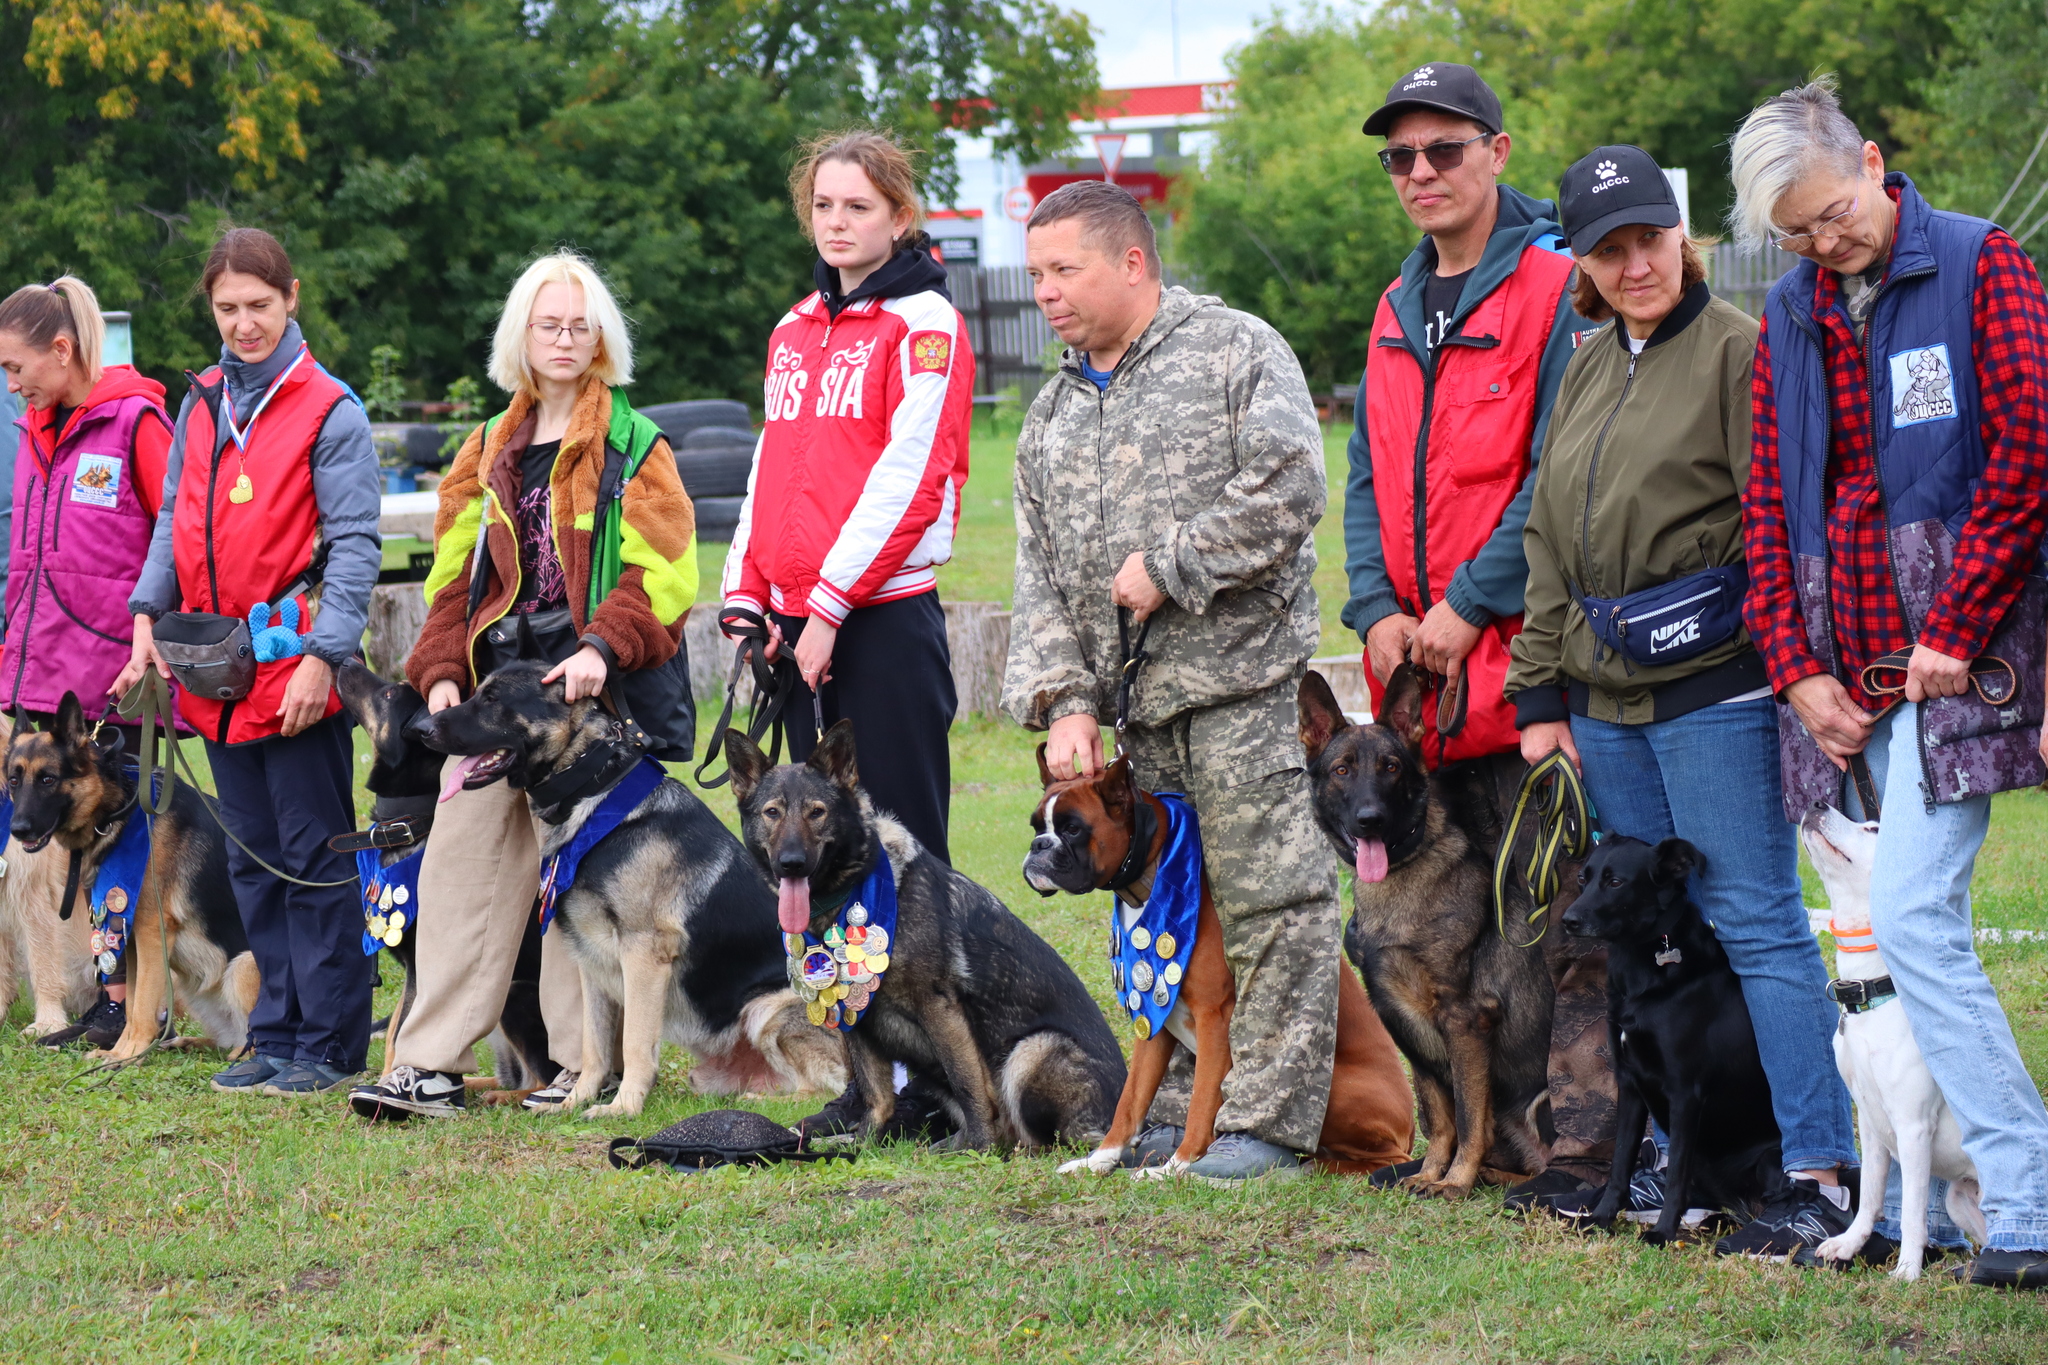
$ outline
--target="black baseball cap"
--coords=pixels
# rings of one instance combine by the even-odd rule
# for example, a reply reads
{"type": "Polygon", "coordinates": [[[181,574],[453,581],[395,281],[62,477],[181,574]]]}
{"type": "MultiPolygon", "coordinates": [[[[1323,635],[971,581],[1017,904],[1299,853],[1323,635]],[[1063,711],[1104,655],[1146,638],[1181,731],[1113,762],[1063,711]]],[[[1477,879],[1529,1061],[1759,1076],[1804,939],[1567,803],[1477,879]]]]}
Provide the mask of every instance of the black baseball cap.
{"type": "Polygon", "coordinates": [[[1675,193],[1655,160],[1643,149],[1630,145],[1600,146],[1567,169],[1561,180],[1559,198],[1561,225],[1574,253],[1586,256],[1609,232],[1623,225],[1638,224],[1668,228],[1681,225],[1682,215],[1675,193]]]}
{"type": "Polygon", "coordinates": [[[1502,112],[1499,98],[1471,66],[1437,61],[1424,64],[1401,76],[1388,91],[1385,103],[1366,119],[1361,130],[1365,135],[1384,136],[1396,117],[1411,109],[1431,109],[1471,119],[1491,135],[1502,132],[1502,112]]]}

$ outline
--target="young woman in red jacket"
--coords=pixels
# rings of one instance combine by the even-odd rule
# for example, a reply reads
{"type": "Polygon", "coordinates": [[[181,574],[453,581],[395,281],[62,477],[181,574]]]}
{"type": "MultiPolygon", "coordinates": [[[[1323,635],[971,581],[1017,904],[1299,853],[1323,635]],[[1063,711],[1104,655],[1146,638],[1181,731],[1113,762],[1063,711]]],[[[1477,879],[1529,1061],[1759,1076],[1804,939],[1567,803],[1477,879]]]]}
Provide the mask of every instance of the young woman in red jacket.
{"type": "Polygon", "coordinates": [[[794,761],[806,760],[814,743],[814,688],[827,725],[851,718],[859,741],[861,782],[872,798],[940,858],[948,858],[949,759],[946,735],[957,706],[934,570],[949,559],[968,465],[974,362],[964,321],[948,299],[944,269],[924,247],[914,173],[904,150],[881,135],[855,131],[811,142],[791,176],[792,205],[820,255],[813,271],[817,289],[785,314],[770,338],[765,387],[765,425],[724,573],[721,625],[729,636],[766,628],[772,659],[792,651],[801,680],[782,721],[794,761]]]}

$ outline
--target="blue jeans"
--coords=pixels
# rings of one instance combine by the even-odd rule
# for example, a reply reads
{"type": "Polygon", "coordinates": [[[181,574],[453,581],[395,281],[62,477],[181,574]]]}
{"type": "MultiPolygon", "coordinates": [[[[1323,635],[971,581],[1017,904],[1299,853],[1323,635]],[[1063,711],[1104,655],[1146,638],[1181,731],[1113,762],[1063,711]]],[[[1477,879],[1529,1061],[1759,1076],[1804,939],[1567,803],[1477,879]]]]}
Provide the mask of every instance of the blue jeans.
{"type": "MultiPolygon", "coordinates": [[[[1974,948],[1969,889],[1975,858],[1988,832],[1990,797],[1928,807],[1923,796],[1916,705],[1904,702],[1878,723],[1865,750],[1876,783],[1885,795],[1871,890],[1872,922],[1886,965],[1928,1067],[1959,1123],[1965,1150],[1977,1168],[1991,1249],[2048,1251],[2048,1113],[2018,1051],[2009,1023],[1974,948]]],[[[1944,1182],[1936,1181],[1930,1192],[1930,1240],[1960,1246],[1962,1236],[1943,1211],[1944,1182]]],[[[1900,1191],[1898,1166],[1894,1162],[1879,1232],[1897,1239],[1900,1191]]]]}
{"type": "Polygon", "coordinates": [[[1768,1077],[1786,1171],[1829,1169],[1856,1164],[1850,1100],[1831,1053],[1838,1008],[1825,997],[1828,974],[1808,921],[1798,872],[1795,830],[1783,820],[1775,703],[1767,699],[1711,705],[1671,720],[1630,726],[1572,716],[1571,734],[1581,756],[1583,777],[1605,832],[1655,843],[1676,836],[1693,844],[1705,858],[1695,881],[1696,899],[1738,974],[1768,1077]]]}

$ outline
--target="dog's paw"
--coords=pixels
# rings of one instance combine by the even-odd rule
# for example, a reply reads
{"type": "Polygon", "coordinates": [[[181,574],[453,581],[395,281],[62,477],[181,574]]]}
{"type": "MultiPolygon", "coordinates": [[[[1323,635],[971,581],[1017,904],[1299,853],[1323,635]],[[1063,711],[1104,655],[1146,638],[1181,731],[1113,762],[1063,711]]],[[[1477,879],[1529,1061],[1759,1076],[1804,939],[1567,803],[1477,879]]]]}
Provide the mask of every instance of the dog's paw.
{"type": "Polygon", "coordinates": [[[610,1102],[581,1109],[581,1117],[587,1120],[603,1118],[616,1118],[635,1117],[640,1114],[643,1104],[639,1101],[629,1101],[622,1097],[610,1102]]]}
{"type": "Polygon", "coordinates": [[[1916,1281],[1922,1274],[1922,1258],[1918,1256],[1909,1257],[1902,1251],[1897,1265],[1887,1273],[1893,1279],[1909,1282],[1916,1281]]]}
{"type": "Polygon", "coordinates": [[[1071,1160],[1058,1167],[1057,1173],[1064,1175],[1090,1174],[1098,1176],[1106,1176],[1119,1167],[1123,1151],[1122,1147],[1102,1147],[1082,1158],[1071,1160]]]}
{"type": "Polygon", "coordinates": [[[1817,1259],[1830,1262],[1849,1262],[1863,1246],[1864,1239],[1846,1232],[1819,1243],[1813,1251],[1817,1259]]]}
{"type": "Polygon", "coordinates": [[[25,1040],[36,1041],[67,1026],[65,1021],[60,1020],[55,1022],[35,1021],[23,1027],[19,1035],[25,1040]]]}
{"type": "Polygon", "coordinates": [[[1168,1158],[1166,1162],[1160,1165],[1141,1168],[1132,1173],[1133,1180],[1167,1181],[1180,1178],[1189,1170],[1193,1163],[1182,1161],[1177,1155],[1168,1158]]]}
{"type": "Polygon", "coordinates": [[[1473,1191],[1474,1185],[1445,1179],[1426,1180],[1419,1174],[1401,1182],[1402,1186],[1411,1192],[1425,1197],[1436,1198],[1459,1199],[1469,1197],[1473,1191]]]}

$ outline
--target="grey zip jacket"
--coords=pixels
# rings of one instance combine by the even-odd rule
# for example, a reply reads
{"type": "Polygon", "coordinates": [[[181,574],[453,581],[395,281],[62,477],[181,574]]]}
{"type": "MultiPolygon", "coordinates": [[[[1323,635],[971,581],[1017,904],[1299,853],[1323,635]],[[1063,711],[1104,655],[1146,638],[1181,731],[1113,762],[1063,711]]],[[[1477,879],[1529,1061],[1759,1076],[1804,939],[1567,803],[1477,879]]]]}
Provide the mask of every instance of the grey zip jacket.
{"type": "Polygon", "coordinates": [[[1121,645],[1110,583],[1131,553],[1143,552],[1148,572],[1170,600],[1156,615],[1132,701],[1132,722],[1156,727],[1191,709],[1247,696],[1298,677],[1320,637],[1312,532],[1324,510],[1327,492],[1320,426],[1297,358],[1271,325],[1210,298],[1170,286],[1153,321],[1122,357],[1105,392],[1080,375],[1080,356],[1070,350],[1028,412],[1017,450],[1014,485],[1018,537],[1014,609],[1002,705],[1022,725],[1039,729],[1066,715],[1089,713],[1112,721],[1121,645]]]}

